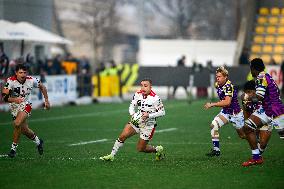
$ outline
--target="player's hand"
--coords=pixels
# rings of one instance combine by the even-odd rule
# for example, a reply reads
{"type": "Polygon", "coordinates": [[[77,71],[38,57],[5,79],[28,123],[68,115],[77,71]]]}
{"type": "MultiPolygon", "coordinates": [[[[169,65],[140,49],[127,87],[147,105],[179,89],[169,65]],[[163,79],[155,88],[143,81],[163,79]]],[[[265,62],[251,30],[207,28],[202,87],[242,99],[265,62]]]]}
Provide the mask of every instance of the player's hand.
{"type": "Polygon", "coordinates": [[[144,121],[149,118],[149,113],[145,112],[143,112],[142,117],[142,118],[144,121]]]}
{"type": "Polygon", "coordinates": [[[44,109],[45,109],[49,110],[50,108],[50,104],[48,100],[46,101],[45,101],[44,105],[44,109]]]}
{"type": "Polygon", "coordinates": [[[212,103],[208,102],[204,105],[204,109],[208,109],[212,107],[213,106],[212,103]]]}
{"type": "Polygon", "coordinates": [[[24,102],[24,98],[22,97],[18,97],[14,98],[14,103],[20,104],[20,103],[24,102]]]}

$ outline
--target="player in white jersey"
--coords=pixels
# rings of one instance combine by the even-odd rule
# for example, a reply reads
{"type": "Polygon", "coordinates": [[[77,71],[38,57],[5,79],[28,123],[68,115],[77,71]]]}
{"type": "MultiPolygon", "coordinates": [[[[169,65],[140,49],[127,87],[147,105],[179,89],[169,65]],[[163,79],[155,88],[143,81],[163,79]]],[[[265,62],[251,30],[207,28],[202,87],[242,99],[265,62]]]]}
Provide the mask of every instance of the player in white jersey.
{"type": "Polygon", "coordinates": [[[152,90],[152,81],[149,79],[143,79],[141,82],[141,89],[135,93],[129,107],[129,113],[131,117],[131,121],[125,125],[124,129],[117,140],[116,140],[112,149],[111,154],[99,158],[105,161],[113,161],[114,157],[117,153],[120,147],[122,147],[126,139],[136,134],[140,133],[140,138],[137,144],[137,149],[139,152],[152,153],[156,153],[156,160],[160,160],[164,157],[163,148],[162,146],[157,146],[155,147],[147,143],[152,139],[156,125],[157,127],[156,118],[166,115],[163,104],[161,100],[152,90]],[[137,108],[137,112],[135,114],[135,108],[137,108]]]}
{"type": "Polygon", "coordinates": [[[10,153],[7,155],[12,158],[16,156],[16,151],[21,133],[25,135],[36,143],[39,154],[42,155],[43,153],[43,140],[38,138],[38,136],[28,127],[27,118],[31,115],[32,105],[30,101],[29,102],[29,97],[34,87],[39,88],[43,95],[45,100],[44,105],[46,109],[50,109],[50,105],[46,88],[39,80],[33,77],[27,75],[27,69],[26,65],[22,64],[18,64],[16,67],[14,76],[8,78],[2,92],[2,95],[5,102],[9,102],[11,113],[14,119],[13,124],[14,128],[13,135],[13,141],[10,153]]]}

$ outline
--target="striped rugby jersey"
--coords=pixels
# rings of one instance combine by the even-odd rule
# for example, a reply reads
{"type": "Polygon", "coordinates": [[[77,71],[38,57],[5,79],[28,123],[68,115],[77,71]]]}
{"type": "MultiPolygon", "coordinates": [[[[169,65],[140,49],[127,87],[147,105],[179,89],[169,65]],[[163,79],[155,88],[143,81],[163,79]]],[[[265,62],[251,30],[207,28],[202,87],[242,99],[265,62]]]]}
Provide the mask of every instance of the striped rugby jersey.
{"type": "Polygon", "coordinates": [[[216,85],[217,93],[218,95],[220,100],[224,100],[226,96],[228,96],[232,98],[230,106],[226,107],[223,107],[222,112],[226,114],[231,114],[231,115],[239,113],[241,110],[240,106],[238,102],[238,92],[237,90],[231,82],[230,80],[227,80],[225,84],[223,86],[219,86],[216,81],[215,87],[216,85]]]}
{"type": "Polygon", "coordinates": [[[284,105],[283,105],[280,97],[280,93],[279,89],[277,85],[273,79],[268,73],[264,72],[260,72],[256,80],[256,93],[257,95],[262,97],[263,98],[262,103],[263,109],[264,109],[267,116],[274,117],[284,114],[284,105]]]}

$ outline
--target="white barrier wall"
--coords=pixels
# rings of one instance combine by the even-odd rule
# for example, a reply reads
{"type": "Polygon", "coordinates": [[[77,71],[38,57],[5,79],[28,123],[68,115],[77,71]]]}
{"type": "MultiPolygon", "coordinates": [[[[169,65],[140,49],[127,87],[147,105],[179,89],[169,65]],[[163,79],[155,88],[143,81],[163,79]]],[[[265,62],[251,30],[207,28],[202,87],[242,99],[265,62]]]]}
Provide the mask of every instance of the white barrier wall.
{"type": "MultiPolygon", "coordinates": [[[[55,76],[46,76],[45,78],[46,82],[43,84],[47,87],[49,99],[51,105],[60,105],[65,104],[69,102],[74,102],[77,98],[77,94],[76,90],[77,86],[77,79],[76,75],[59,75],[55,76]]],[[[41,94],[38,89],[37,89],[33,95],[31,96],[33,104],[35,104],[42,101],[43,100],[41,94]]]]}
{"type": "Polygon", "coordinates": [[[195,61],[205,66],[208,60],[212,60],[214,66],[218,66],[226,64],[228,66],[232,66],[237,43],[234,41],[216,41],[204,40],[205,41],[198,40],[166,40],[146,39],[142,39],[139,43],[139,66],[176,66],[178,60],[182,55],[186,55],[186,66],[192,66],[192,62],[195,61]]]}

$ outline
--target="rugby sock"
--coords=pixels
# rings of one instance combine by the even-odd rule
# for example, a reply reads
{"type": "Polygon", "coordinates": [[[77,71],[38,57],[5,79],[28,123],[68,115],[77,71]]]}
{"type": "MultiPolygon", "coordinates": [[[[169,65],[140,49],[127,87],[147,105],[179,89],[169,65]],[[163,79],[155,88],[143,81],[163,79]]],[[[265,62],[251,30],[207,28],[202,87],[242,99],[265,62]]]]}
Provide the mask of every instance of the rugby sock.
{"type": "Polygon", "coordinates": [[[34,133],[34,137],[33,135],[32,139],[38,146],[40,143],[40,139],[39,141],[38,135],[37,137],[34,133]]]}
{"type": "Polygon", "coordinates": [[[17,146],[18,147],[17,143],[15,143],[13,142],[11,146],[11,150],[17,151],[16,150],[17,146]]]}
{"type": "Polygon", "coordinates": [[[261,156],[260,153],[259,149],[254,149],[256,150],[252,150],[252,158],[256,160],[260,159],[261,156]]]}
{"type": "Polygon", "coordinates": [[[219,140],[219,138],[212,138],[213,148],[215,151],[220,151],[219,140]]]}
{"type": "Polygon", "coordinates": [[[117,139],[114,144],[113,148],[112,149],[111,155],[114,156],[115,156],[118,151],[120,147],[122,147],[124,143],[118,139],[117,139]]]}
{"type": "Polygon", "coordinates": [[[260,154],[264,153],[264,152],[266,148],[266,147],[262,149],[260,145],[260,143],[257,144],[260,154]]]}

